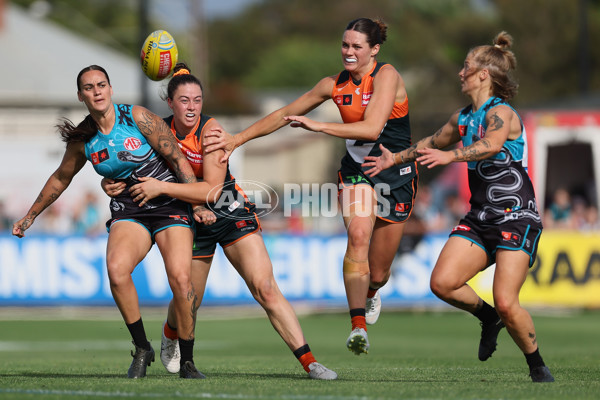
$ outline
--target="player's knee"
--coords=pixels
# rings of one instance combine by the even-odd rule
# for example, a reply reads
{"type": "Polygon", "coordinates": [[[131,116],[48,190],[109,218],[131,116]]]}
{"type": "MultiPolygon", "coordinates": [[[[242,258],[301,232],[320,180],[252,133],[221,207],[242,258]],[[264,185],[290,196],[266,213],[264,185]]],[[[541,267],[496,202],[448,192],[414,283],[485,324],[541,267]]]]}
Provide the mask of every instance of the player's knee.
{"type": "Polygon", "coordinates": [[[191,282],[190,275],[186,273],[179,273],[169,277],[169,283],[174,295],[180,296],[184,296],[186,298],[190,298],[191,293],[193,290],[191,282]]]}
{"type": "Polygon", "coordinates": [[[278,301],[279,291],[277,285],[273,279],[264,279],[252,285],[250,289],[254,297],[259,304],[265,308],[269,308],[278,301]]]}
{"type": "Polygon", "coordinates": [[[111,287],[116,288],[123,286],[131,280],[131,276],[126,266],[118,262],[114,261],[112,262],[107,262],[107,272],[110,284],[111,287]]]}
{"type": "Polygon", "coordinates": [[[356,226],[354,227],[350,226],[347,233],[348,237],[348,243],[350,247],[357,248],[368,248],[370,243],[371,233],[371,229],[365,226],[356,226]]]}
{"type": "Polygon", "coordinates": [[[448,298],[449,298],[449,294],[450,292],[449,288],[446,283],[446,282],[433,276],[430,280],[430,288],[433,294],[437,296],[439,298],[444,300],[448,298]]]}
{"type": "Polygon", "coordinates": [[[516,313],[519,308],[518,302],[514,302],[513,300],[503,297],[494,297],[494,306],[498,314],[502,320],[511,320],[516,313]]]}
{"type": "Polygon", "coordinates": [[[375,267],[370,263],[370,288],[375,289],[379,289],[385,285],[388,281],[391,275],[391,271],[384,272],[375,267]]]}

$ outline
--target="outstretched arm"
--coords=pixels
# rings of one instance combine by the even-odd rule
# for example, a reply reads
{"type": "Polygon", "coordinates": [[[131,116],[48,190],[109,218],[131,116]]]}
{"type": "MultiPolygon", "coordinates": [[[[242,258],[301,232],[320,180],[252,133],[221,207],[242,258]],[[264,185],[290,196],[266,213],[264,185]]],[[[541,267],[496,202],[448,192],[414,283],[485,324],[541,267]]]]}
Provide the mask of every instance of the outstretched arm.
{"type": "Polygon", "coordinates": [[[389,168],[394,165],[407,163],[417,161],[421,153],[426,149],[441,149],[460,141],[460,136],[458,130],[458,120],[459,110],[453,114],[448,122],[432,135],[422,139],[405,150],[396,153],[392,153],[380,144],[382,155],[377,157],[373,156],[366,156],[362,167],[372,167],[365,172],[368,176],[375,176],[383,170],[389,168]]]}
{"type": "Polygon", "coordinates": [[[269,114],[253,124],[249,127],[236,135],[224,135],[218,131],[208,132],[205,136],[203,142],[206,153],[210,153],[216,150],[222,149],[226,151],[225,157],[219,161],[226,161],[230,153],[236,148],[253,139],[267,135],[275,131],[288,124],[290,122],[284,118],[291,115],[303,115],[309,112],[331,97],[331,93],[334,83],[334,77],[325,77],[310,90],[291,103],[269,114]]]}
{"type": "Polygon", "coordinates": [[[82,142],[76,142],[67,144],[66,150],[60,165],[57,169],[48,179],[37,198],[23,218],[13,224],[12,234],[18,237],[24,237],[26,231],[33,223],[36,218],[49,206],[60,197],[62,193],[69,185],[74,177],[81,169],[85,164],[86,160],[84,150],[84,146],[82,142]]]}
{"type": "Polygon", "coordinates": [[[496,154],[501,151],[502,147],[511,133],[511,125],[513,129],[512,135],[516,138],[520,133],[520,121],[517,123],[513,120],[516,116],[515,112],[509,107],[505,106],[498,106],[489,111],[486,115],[487,128],[484,137],[476,141],[467,147],[459,148],[449,151],[442,151],[431,149],[423,149],[417,159],[420,164],[425,165],[430,168],[440,165],[446,165],[451,162],[478,161],[486,159],[496,154]]]}

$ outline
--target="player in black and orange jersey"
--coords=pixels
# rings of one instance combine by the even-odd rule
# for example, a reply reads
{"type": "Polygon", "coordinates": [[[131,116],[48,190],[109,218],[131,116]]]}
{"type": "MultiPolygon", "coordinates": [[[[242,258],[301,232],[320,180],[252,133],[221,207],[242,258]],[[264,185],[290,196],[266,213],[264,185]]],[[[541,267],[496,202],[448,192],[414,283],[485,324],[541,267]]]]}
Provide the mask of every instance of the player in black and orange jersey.
{"type": "Polygon", "coordinates": [[[478,357],[482,361],[487,360],[496,349],[498,332],[505,326],[524,355],[534,382],[553,382],[554,378],[540,355],[535,328],[530,315],[519,303],[519,293],[535,260],[543,224],[537,208],[534,189],[527,172],[528,154],[525,128],[519,115],[508,102],[517,92],[518,86],[511,73],[516,67],[516,58],[511,49],[513,38],[503,31],[494,38],[493,45],[476,46],[469,51],[459,75],[463,92],[472,103],[456,111],[438,131],[401,152],[391,152],[382,147],[382,156],[367,158],[363,166],[371,168],[366,172],[370,176],[375,175],[398,162],[415,161],[430,168],[456,162],[467,162],[471,209],[452,231],[448,240],[441,252],[432,273],[430,286],[434,294],[451,305],[471,313],[480,320],[482,328],[478,357]],[[494,307],[486,303],[467,283],[477,274],[495,263],[493,286],[494,307]],[[462,147],[447,151],[441,149],[462,141],[462,147]]]}
{"type": "Polygon", "coordinates": [[[343,273],[352,326],[352,331],[346,342],[348,348],[356,354],[367,353],[369,347],[366,324],[375,324],[380,312],[382,302],[377,291],[389,280],[391,267],[403,234],[404,224],[411,214],[417,189],[417,173],[415,162],[399,165],[374,178],[367,176],[361,166],[366,155],[380,155],[379,143],[399,151],[411,146],[411,136],[408,112],[408,100],[403,79],[393,65],[377,62],[377,55],[387,35],[387,27],[382,21],[360,18],[350,22],[344,31],[341,52],[344,69],[341,73],[323,78],[309,91],[288,105],[270,114],[235,136],[216,132],[204,142],[208,151],[224,148],[229,152],[247,141],[270,133],[288,124],[346,139],[347,151],[338,174],[339,199],[348,236],[348,242],[343,264],[343,273]],[[343,123],[323,123],[308,119],[304,115],[329,99],[333,99],[339,109],[343,123]]]}
{"type": "MultiPolygon", "coordinates": [[[[166,185],[155,179],[146,180],[141,184],[134,186],[131,191],[132,197],[142,205],[158,195],[168,195],[194,204],[205,203],[207,207],[216,217],[216,223],[197,224],[194,240],[192,268],[192,280],[198,296],[202,299],[210,267],[217,244],[221,245],[226,256],[247,284],[253,296],[265,310],[273,326],[308,373],[310,378],[330,380],[337,378],[337,374],[316,361],[305,339],[299,322],[292,307],[280,291],[274,278],[272,265],[261,235],[260,223],[254,211],[255,207],[247,198],[230,173],[228,163],[219,161],[222,156],[219,152],[205,153],[201,144],[201,138],[210,129],[223,129],[215,119],[201,113],[203,101],[203,91],[200,81],[192,74],[184,63],[178,63],[167,88],[167,101],[174,114],[165,119],[198,178],[204,181],[193,185],[178,184],[166,185]]],[[[178,322],[171,302],[163,330],[161,349],[161,359],[169,372],[177,372],[179,367],[177,333],[178,322]]],[[[123,189],[122,185],[105,182],[105,191],[113,197],[123,189]]]]}

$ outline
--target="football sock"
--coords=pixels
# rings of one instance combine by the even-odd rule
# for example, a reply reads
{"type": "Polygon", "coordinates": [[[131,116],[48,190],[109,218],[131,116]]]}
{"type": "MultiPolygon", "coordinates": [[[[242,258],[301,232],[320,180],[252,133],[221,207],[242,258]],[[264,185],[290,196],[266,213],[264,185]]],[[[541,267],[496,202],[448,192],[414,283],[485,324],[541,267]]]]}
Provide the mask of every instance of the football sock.
{"type": "Polygon", "coordinates": [[[378,289],[372,289],[370,286],[367,294],[368,299],[369,298],[373,298],[375,295],[378,289]]]}
{"type": "Polygon", "coordinates": [[[177,329],[170,326],[167,321],[164,325],[163,329],[164,335],[168,338],[172,340],[177,340],[178,338],[177,329]]]}
{"type": "Polygon", "coordinates": [[[293,351],[293,353],[302,365],[306,372],[310,372],[309,368],[308,366],[312,363],[317,361],[312,354],[308,344],[306,344],[293,351]]]}
{"type": "Polygon", "coordinates": [[[499,317],[494,307],[490,306],[487,302],[483,301],[482,307],[478,310],[472,314],[479,319],[483,323],[493,322],[497,321],[499,317]]]}
{"type": "Polygon", "coordinates": [[[537,350],[532,353],[528,354],[524,354],[528,365],[530,369],[531,370],[536,367],[546,366],[540,354],[539,353],[539,347],[537,350]]]}
{"type": "Polygon", "coordinates": [[[180,349],[181,356],[180,363],[181,367],[187,361],[192,361],[193,363],[193,355],[194,339],[189,340],[185,340],[181,338],[178,338],[178,341],[180,349]]]}
{"type": "Polygon", "coordinates": [[[136,346],[142,348],[146,350],[150,350],[151,346],[147,339],[145,332],[144,326],[141,318],[135,322],[130,324],[126,324],[135,345],[136,346]]]}
{"type": "Polygon", "coordinates": [[[366,331],[365,310],[364,308],[359,308],[355,309],[351,309],[350,312],[352,326],[352,330],[356,329],[357,328],[361,328],[365,330],[366,331]]]}

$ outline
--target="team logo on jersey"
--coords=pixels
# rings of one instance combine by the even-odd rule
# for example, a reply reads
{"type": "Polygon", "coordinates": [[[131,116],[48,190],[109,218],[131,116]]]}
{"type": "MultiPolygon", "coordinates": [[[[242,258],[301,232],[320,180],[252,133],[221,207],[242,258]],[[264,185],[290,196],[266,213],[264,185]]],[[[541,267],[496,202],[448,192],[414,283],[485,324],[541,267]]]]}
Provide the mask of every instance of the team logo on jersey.
{"type": "Polygon", "coordinates": [[[362,94],[362,101],[361,105],[362,107],[366,107],[368,104],[373,93],[371,90],[370,92],[366,92],[362,94]]]}
{"type": "Polygon", "coordinates": [[[350,94],[344,94],[346,95],[339,96],[339,95],[334,97],[334,99],[335,103],[339,106],[348,106],[352,105],[352,95],[350,94]]]}
{"type": "Polygon", "coordinates": [[[91,154],[91,160],[93,165],[97,165],[109,159],[109,153],[107,149],[106,148],[91,154]]]}
{"type": "Polygon", "coordinates": [[[459,125],[458,128],[460,136],[465,136],[466,134],[467,126],[465,125],[459,125]]]}
{"type": "Polygon", "coordinates": [[[501,234],[504,241],[519,242],[521,238],[521,237],[519,234],[511,232],[502,231],[501,234]]]}
{"type": "Polygon", "coordinates": [[[410,209],[411,204],[409,203],[396,203],[395,207],[395,211],[398,212],[408,212],[410,209]]]}
{"type": "Polygon", "coordinates": [[[132,151],[136,150],[140,148],[142,143],[138,138],[133,137],[129,137],[123,142],[124,146],[127,150],[132,151]]]}

